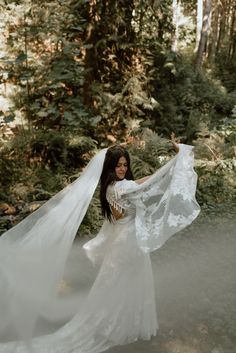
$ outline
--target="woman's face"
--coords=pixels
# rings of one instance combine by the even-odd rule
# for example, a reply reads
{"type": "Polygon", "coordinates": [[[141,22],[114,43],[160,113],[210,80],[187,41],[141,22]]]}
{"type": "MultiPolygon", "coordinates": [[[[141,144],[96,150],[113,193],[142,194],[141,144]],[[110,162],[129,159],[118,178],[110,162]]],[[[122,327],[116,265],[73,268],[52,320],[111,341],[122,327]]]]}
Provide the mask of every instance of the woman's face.
{"type": "Polygon", "coordinates": [[[116,166],[115,171],[116,176],[118,180],[121,180],[125,178],[126,173],[128,169],[128,166],[127,161],[125,157],[120,157],[116,166]]]}

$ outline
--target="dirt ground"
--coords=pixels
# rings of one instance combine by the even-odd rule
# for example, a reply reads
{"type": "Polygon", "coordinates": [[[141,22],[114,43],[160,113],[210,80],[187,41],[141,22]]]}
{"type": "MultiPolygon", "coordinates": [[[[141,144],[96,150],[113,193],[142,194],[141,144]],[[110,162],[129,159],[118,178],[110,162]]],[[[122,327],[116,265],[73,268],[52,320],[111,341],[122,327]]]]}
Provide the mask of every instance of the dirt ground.
{"type": "Polygon", "coordinates": [[[172,238],[159,250],[152,254],[153,270],[156,288],[157,315],[159,324],[159,329],[157,336],[148,341],[139,341],[129,345],[111,348],[106,353],[236,353],[236,218],[234,213],[227,217],[219,215],[211,218],[201,217],[189,227],[172,238]]]}

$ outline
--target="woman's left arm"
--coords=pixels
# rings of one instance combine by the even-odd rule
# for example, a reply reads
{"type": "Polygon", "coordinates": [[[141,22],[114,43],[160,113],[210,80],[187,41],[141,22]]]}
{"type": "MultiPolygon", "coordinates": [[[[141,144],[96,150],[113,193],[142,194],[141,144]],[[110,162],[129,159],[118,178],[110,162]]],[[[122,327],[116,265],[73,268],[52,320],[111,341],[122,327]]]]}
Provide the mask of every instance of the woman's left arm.
{"type": "Polygon", "coordinates": [[[136,180],[134,181],[138,184],[141,184],[150,178],[151,174],[150,176],[146,176],[142,178],[136,180]]]}
{"type": "Polygon", "coordinates": [[[171,135],[171,139],[172,145],[176,153],[180,152],[179,151],[179,147],[178,145],[179,141],[177,140],[174,132],[172,132],[171,135]]]}

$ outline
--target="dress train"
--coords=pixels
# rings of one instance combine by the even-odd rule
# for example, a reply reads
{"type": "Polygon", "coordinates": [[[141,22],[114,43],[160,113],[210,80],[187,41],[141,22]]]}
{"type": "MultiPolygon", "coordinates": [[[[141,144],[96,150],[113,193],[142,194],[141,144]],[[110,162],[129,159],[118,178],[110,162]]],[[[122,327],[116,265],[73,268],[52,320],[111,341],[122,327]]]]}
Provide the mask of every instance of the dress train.
{"type": "Polygon", "coordinates": [[[98,353],[116,345],[126,344],[140,339],[147,339],[156,334],[157,328],[156,309],[151,261],[149,253],[145,253],[138,247],[135,232],[134,217],[131,216],[117,222],[116,225],[105,222],[99,234],[84,246],[87,251],[94,242],[100,241],[100,257],[104,256],[99,272],[91,289],[80,311],[65,325],[57,331],[49,335],[34,338],[29,344],[28,348],[25,343],[7,343],[0,346],[0,353],[27,353],[29,348],[32,353],[98,353]]]}

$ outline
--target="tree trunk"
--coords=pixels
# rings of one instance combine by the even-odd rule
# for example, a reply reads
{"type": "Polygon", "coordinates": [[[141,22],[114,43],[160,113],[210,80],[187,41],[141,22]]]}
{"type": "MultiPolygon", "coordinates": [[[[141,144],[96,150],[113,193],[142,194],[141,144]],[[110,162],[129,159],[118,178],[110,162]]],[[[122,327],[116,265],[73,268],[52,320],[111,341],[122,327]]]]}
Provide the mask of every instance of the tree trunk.
{"type": "Polygon", "coordinates": [[[224,39],[225,35],[225,31],[226,13],[226,4],[223,2],[221,2],[220,20],[220,24],[219,33],[218,39],[216,47],[216,54],[218,54],[222,45],[222,43],[224,39]]]}
{"type": "Polygon", "coordinates": [[[173,0],[172,2],[173,16],[173,20],[174,34],[172,40],[172,51],[174,52],[178,52],[178,48],[179,32],[179,26],[181,7],[181,2],[178,0],[173,0]]]}
{"type": "Polygon", "coordinates": [[[200,70],[202,66],[203,59],[205,48],[206,48],[208,33],[210,25],[211,5],[211,0],[206,0],[205,14],[204,16],[200,40],[197,53],[196,66],[196,70],[200,70]]]}
{"type": "Polygon", "coordinates": [[[84,65],[85,70],[83,90],[83,98],[85,105],[93,107],[94,103],[91,93],[91,86],[93,82],[96,78],[97,72],[97,68],[96,51],[94,45],[96,42],[96,32],[97,22],[99,18],[97,11],[97,7],[96,0],[90,0],[87,5],[87,27],[85,40],[84,65]]]}
{"type": "Polygon", "coordinates": [[[219,35],[220,21],[220,5],[219,0],[216,0],[216,1],[212,9],[211,32],[210,31],[208,50],[208,57],[209,61],[213,63],[215,61],[216,51],[216,47],[219,35]]]}
{"type": "Polygon", "coordinates": [[[236,18],[235,20],[236,14],[236,7],[235,4],[232,8],[231,23],[230,30],[229,41],[229,45],[228,56],[229,58],[233,58],[233,50],[236,34],[236,18]]]}
{"type": "Polygon", "coordinates": [[[197,52],[197,48],[198,49],[201,36],[202,25],[203,21],[203,0],[198,0],[197,3],[197,17],[196,34],[196,42],[195,49],[197,52]]]}
{"type": "Polygon", "coordinates": [[[234,60],[236,59],[236,35],[233,40],[232,47],[231,59],[234,60]]]}

